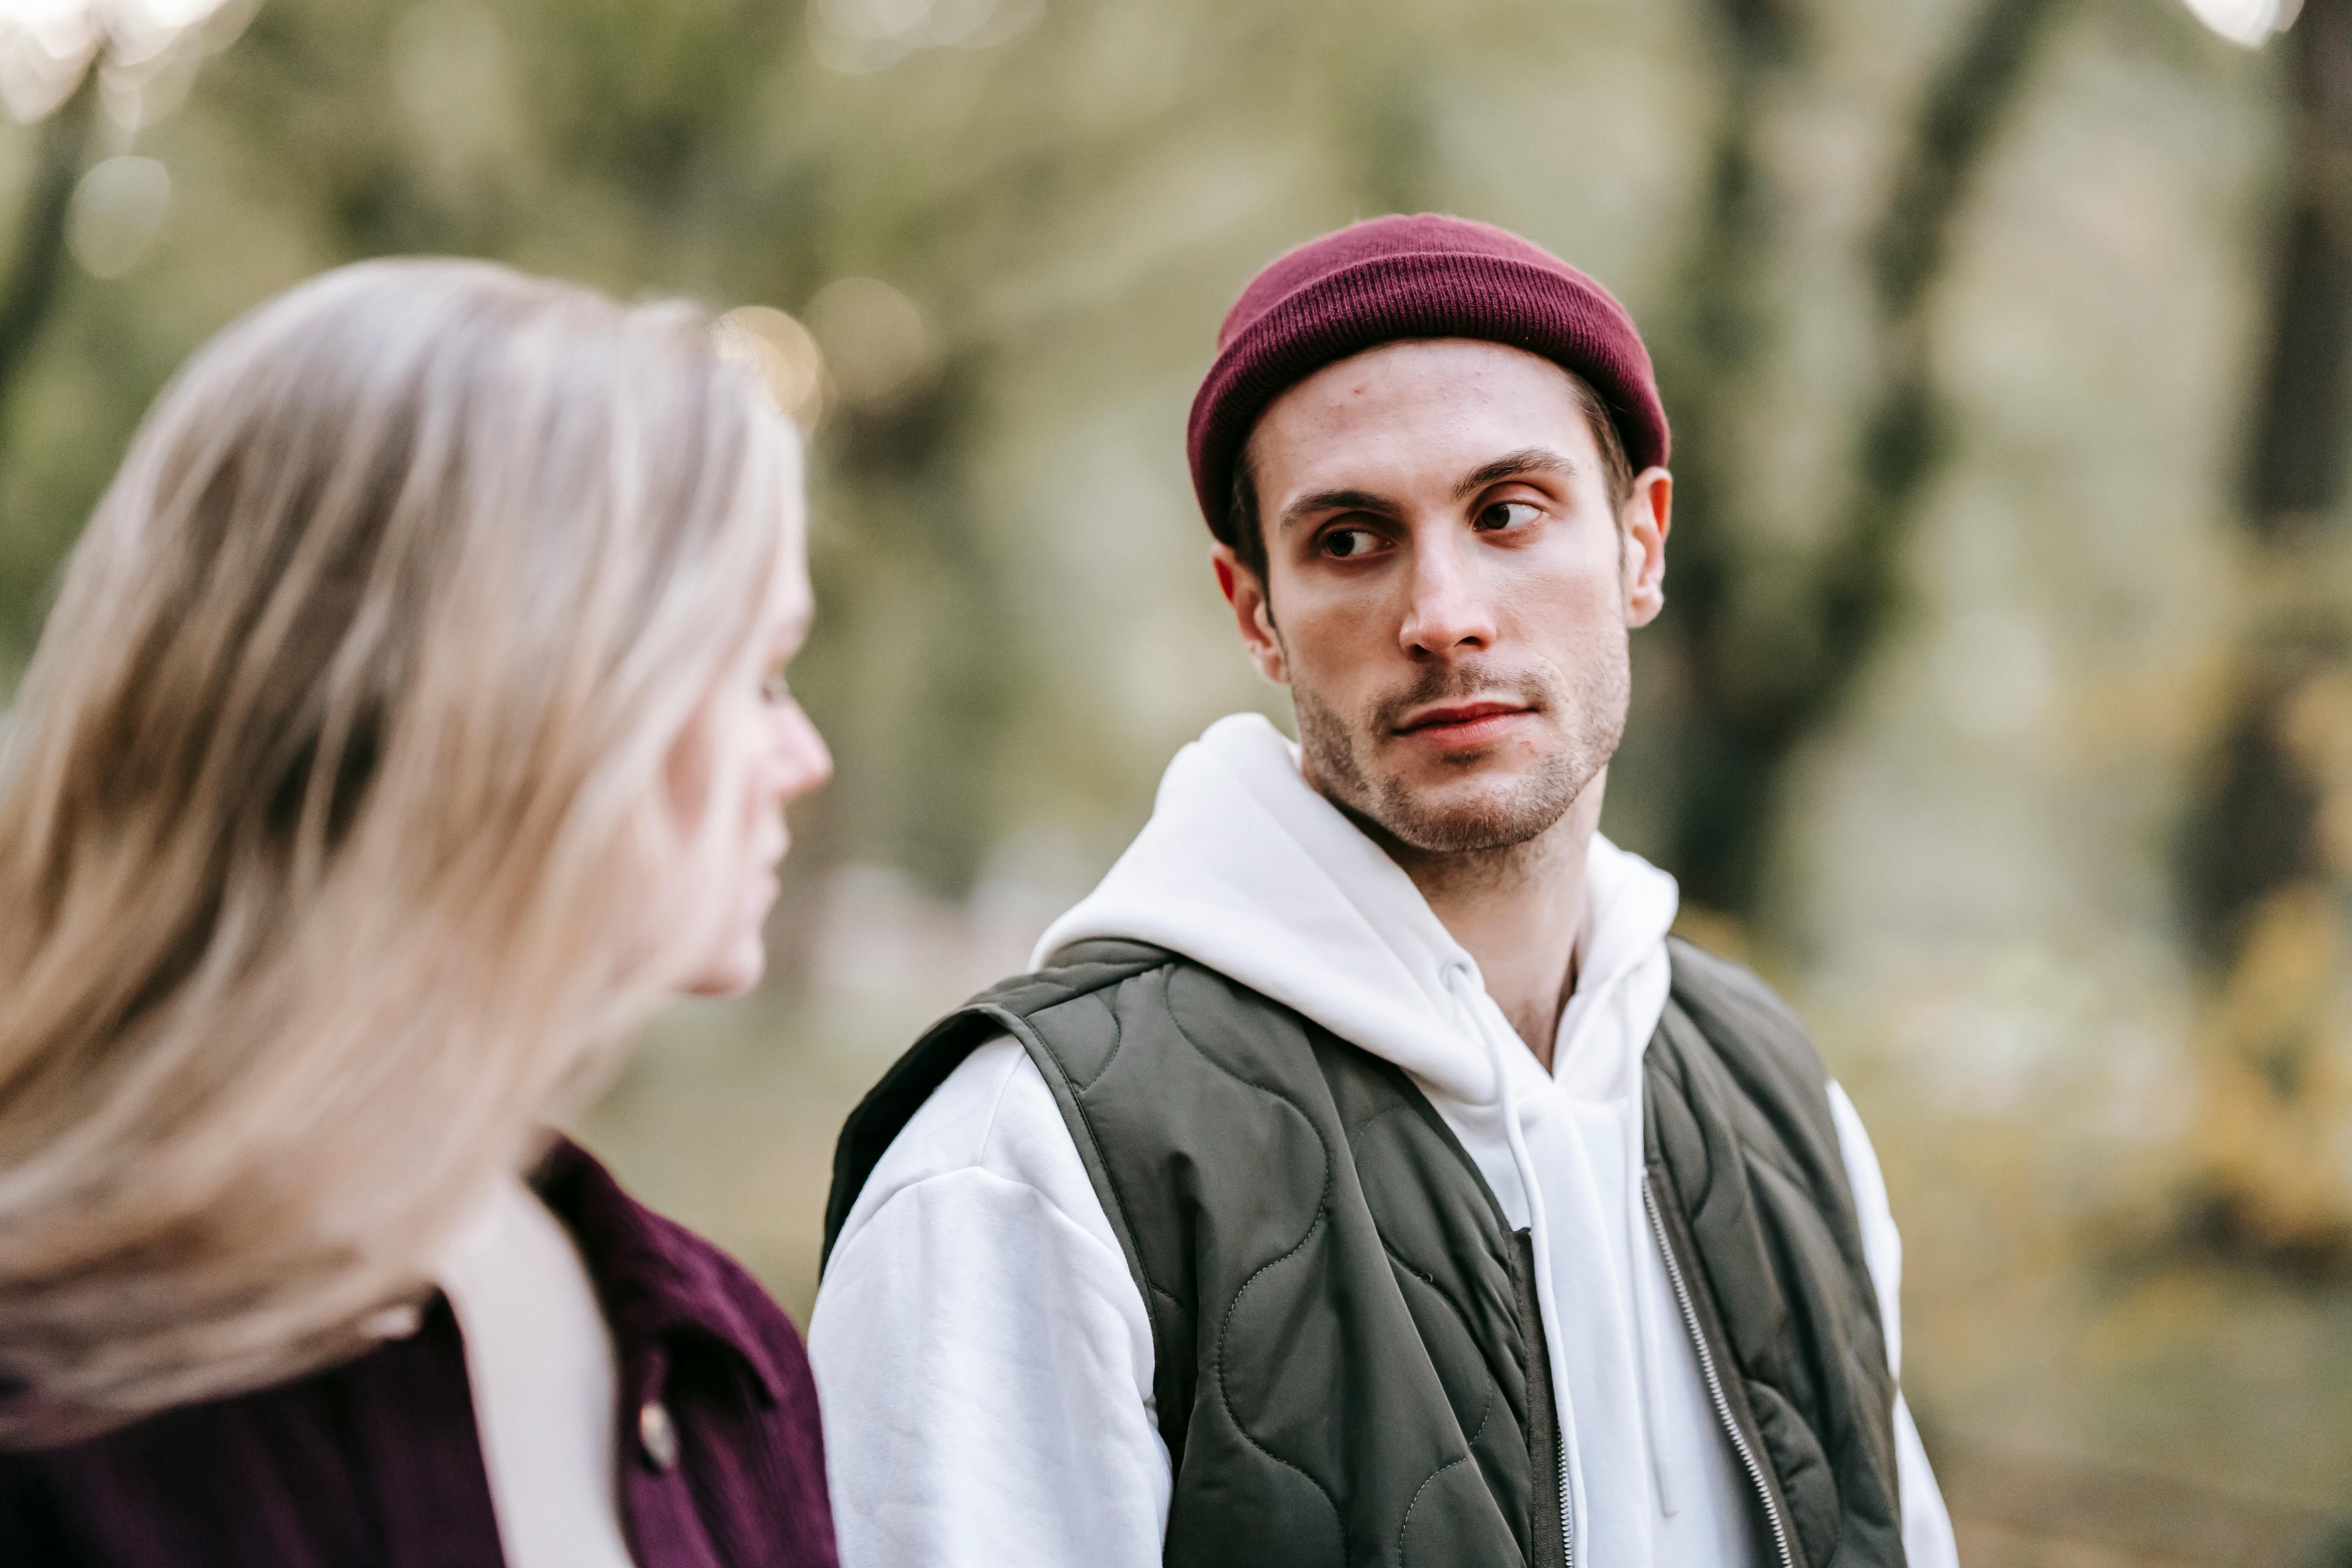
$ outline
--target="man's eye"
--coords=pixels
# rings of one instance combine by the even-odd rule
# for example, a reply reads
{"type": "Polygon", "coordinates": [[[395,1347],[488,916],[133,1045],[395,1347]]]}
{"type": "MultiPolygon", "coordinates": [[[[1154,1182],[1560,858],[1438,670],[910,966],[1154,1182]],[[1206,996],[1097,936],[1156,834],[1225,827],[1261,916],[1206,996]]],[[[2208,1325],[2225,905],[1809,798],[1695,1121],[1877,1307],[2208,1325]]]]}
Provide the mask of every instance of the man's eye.
{"type": "Polygon", "coordinates": [[[1323,537],[1321,548],[1330,557],[1343,559],[1359,557],[1377,548],[1378,537],[1369,530],[1358,528],[1345,528],[1333,531],[1323,537]]]}
{"type": "Polygon", "coordinates": [[[1529,503],[1512,501],[1494,503],[1483,509],[1477,516],[1475,526],[1482,531],[1497,531],[1529,524],[1539,515],[1538,509],[1529,503]]]}

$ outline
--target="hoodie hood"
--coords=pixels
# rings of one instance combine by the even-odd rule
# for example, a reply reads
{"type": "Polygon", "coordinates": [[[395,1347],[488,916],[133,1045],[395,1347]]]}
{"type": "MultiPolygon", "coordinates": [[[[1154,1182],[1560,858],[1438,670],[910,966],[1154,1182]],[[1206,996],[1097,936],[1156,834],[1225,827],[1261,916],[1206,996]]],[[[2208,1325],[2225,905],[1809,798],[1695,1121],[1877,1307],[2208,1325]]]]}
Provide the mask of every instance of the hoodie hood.
{"type": "MultiPolygon", "coordinates": [[[[1475,961],[1438,920],[1405,871],[1302,777],[1298,750],[1261,714],[1227,716],[1179,752],[1163,776],[1150,821],[1092,893],[1055,922],[1037,942],[1033,967],[1079,940],[1118,937],[1168,948],[1282,1004],[1469,1106],[1494,1105],[1503,1091],[1483,1037],[1508,1026],[1487,994],[1475,961]]],[[[1590,853],[1577,992],[1563,1017],[1555,1060],[1562,1078],[1603,1094],[1631,1087],[1636,1064],[1596,1059],[1579,1048],[1600,1012],[1628,1003],[1651,1012],[1638,1037],[1645,1040],[1665,993],[1663,941],[1678,902],[1674,879],[1596,835],[1590,853]]],[[[1531,1052],[1513,1053],[1525,1070],[1542,1075],[1531,1052]]]]}

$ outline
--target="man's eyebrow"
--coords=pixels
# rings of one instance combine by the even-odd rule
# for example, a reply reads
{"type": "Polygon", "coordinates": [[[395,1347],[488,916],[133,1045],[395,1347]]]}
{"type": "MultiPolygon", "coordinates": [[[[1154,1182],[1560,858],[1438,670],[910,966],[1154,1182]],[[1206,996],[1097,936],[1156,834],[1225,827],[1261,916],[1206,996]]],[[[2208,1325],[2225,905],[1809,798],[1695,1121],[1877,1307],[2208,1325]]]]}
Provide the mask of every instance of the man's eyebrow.
{"type": "Polygon", "coordinates": [[[1287,528],[1305,517],[1323,512],[1359,511],[1386,517],[1396,517],[1402,510],[1393,500],[1368,491],[1343,489],[1314,492],[1297,499],[1285,508],[1277,522],[1277,529],[1287,528]]]}
{"type": "Polygon", "coordinates": [[[1548,474],[1570,477],[1577,473],[1577,463],[1562,454],[1545,448],[1530,447],[1501,457],[1468,473],[1456,486],[1453,498],[1458,502],[1504,479],[1535,474],[1548,474]]]}

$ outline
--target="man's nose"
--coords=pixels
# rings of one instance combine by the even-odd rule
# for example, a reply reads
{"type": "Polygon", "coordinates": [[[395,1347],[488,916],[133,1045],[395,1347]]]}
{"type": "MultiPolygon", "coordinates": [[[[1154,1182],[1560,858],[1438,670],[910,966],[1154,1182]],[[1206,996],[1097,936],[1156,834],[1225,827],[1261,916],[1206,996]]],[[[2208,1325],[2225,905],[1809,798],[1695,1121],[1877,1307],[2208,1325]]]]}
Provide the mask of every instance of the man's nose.
{"type": "Polygon", "coordinates": [[[1410,596],[1401,631],[1401,643],[1408,657],[1444,657],[1466,648],[1486,648],[1495,637],[1495,620],[1486,586],[1456,540],[1447,537],[1414,544],[1407,589],[1410,596]]]}

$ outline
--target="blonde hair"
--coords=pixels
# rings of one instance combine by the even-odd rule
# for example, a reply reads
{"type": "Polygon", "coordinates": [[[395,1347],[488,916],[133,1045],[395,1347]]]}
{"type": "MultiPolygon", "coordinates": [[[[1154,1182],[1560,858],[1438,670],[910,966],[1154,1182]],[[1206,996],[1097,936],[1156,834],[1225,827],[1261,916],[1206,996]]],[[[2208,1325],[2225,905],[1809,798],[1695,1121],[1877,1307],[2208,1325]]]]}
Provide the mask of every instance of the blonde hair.
{"type": "Polygon", "coordinates": [[[707,952],[715,934],[691,874],[730,854],[737,810],[679,811],[666,768],[706,694],[747,659],[798,508],[798,443],[745,372],[715,353],[707,320],[677,303],[625,309],[594,293],[471,262],[396,259],[331,271],[257,309],[204,348],[156,402],[74,552],[0,747],[0,1441],[56,1441],[177,1404],[278,1381],[363,1348],[371,1317],[426,1289],[434,1251],[496,1172],[527,1165],[545,1123],[604,1079],[628,1029],[707,952]]]}

